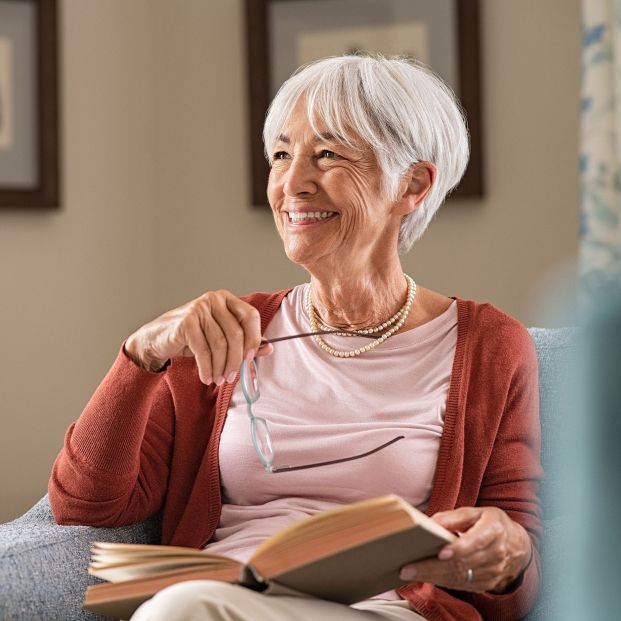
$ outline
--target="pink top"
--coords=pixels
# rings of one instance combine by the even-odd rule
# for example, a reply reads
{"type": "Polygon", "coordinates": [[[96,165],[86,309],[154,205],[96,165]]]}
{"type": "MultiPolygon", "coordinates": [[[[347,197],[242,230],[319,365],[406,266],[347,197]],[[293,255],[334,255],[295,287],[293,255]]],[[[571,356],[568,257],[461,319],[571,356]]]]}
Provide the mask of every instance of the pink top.
{"type": "MultiPolygon", "coordinates": [[[[295,339],[274,344],[274,354],[259,361],[260,396],[252,411],[268,421],[275,452],[274,465],[300,465],[336,459],[366,452],[399,435],[406,437],[375,454],[354,461],[287,473],[266,473],[254,451],[241,383],[236,384],[220,441],[220,464],[223,493],[223,505],[219,526],[206,550],[245,561],[263,540],[292,522],[340,505],[389,493],[397,494],[424,511],[432,488],[457,337],[457,306],[455,300],[442,315],[423,325],[392,337],[376,349],[354,358],[338,359],[320,350],[310,338],[295,339]],[[416,472],[416,477],[398,476],[404,472],[416,472]]],[[[265,333],[266,338],[306,332],[311,329],[304,305],[304,295],[308,284],[294,288],[284,300],[265,333]]],[[[324,337],[335,348],[352,349],[368,343],[368,339],[355,337],[324,337]]]]}

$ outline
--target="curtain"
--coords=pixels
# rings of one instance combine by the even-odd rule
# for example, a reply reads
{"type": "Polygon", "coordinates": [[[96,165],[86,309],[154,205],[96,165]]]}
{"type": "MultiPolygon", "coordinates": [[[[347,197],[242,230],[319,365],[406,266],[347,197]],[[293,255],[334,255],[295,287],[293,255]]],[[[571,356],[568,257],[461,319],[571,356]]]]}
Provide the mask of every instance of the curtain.
{"type": "Polygon", "coordinates": [[[579,160],[581,225],[580,230],[580,297],[587,306],[596,303],[601,294],[621,287],[621,0],[582,0],[583,30],[582,50],[580,156],[579,160]]]}

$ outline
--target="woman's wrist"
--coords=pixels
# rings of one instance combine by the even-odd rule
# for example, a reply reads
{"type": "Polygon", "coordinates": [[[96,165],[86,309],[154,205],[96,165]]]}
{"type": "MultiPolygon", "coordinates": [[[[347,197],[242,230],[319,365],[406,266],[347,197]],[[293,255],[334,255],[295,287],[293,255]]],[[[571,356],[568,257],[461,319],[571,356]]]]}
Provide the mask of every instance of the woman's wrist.
{"type": "Polygon", "coordinates": [[[154,358],[147,355],[139,356],[136,351],[135,342],[132,335],[127,339],[123,345],[123,351],[132,362],[144,370],[152,372],[159,372],[165,370],[168,366],[171,360],[159,361],[154,358]]]}

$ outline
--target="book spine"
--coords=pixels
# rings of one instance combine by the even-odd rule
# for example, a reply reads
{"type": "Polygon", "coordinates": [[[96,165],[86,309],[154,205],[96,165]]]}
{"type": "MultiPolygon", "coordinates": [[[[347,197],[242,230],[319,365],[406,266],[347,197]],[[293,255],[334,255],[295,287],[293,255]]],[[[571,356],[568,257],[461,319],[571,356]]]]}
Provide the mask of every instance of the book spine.
{"type": "Polygon", "coordinates": [[[239,584],[244,586],[252,590],[262,592],[268,588],[268,583],[262,579],[262,578],[251,565],[244,565],[241,571],[239,580],[239,584]]]}

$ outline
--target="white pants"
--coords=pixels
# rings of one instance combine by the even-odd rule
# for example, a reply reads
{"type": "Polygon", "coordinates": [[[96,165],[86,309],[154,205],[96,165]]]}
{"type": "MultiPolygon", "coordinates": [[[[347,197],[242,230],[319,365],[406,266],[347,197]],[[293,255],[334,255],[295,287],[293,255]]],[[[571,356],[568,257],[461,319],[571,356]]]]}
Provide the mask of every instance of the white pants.
{"type": "Polygon", "coordinates": [[[324,621],[426,621],[423,617],[413,611],[404,600],[368,600],[349,606],[309,597],[276,594],[268,595],[229,583],[206,580],[195,580],[178,583],[162,590],[139,607],[131,617],[131,621],[324,621]]]}

